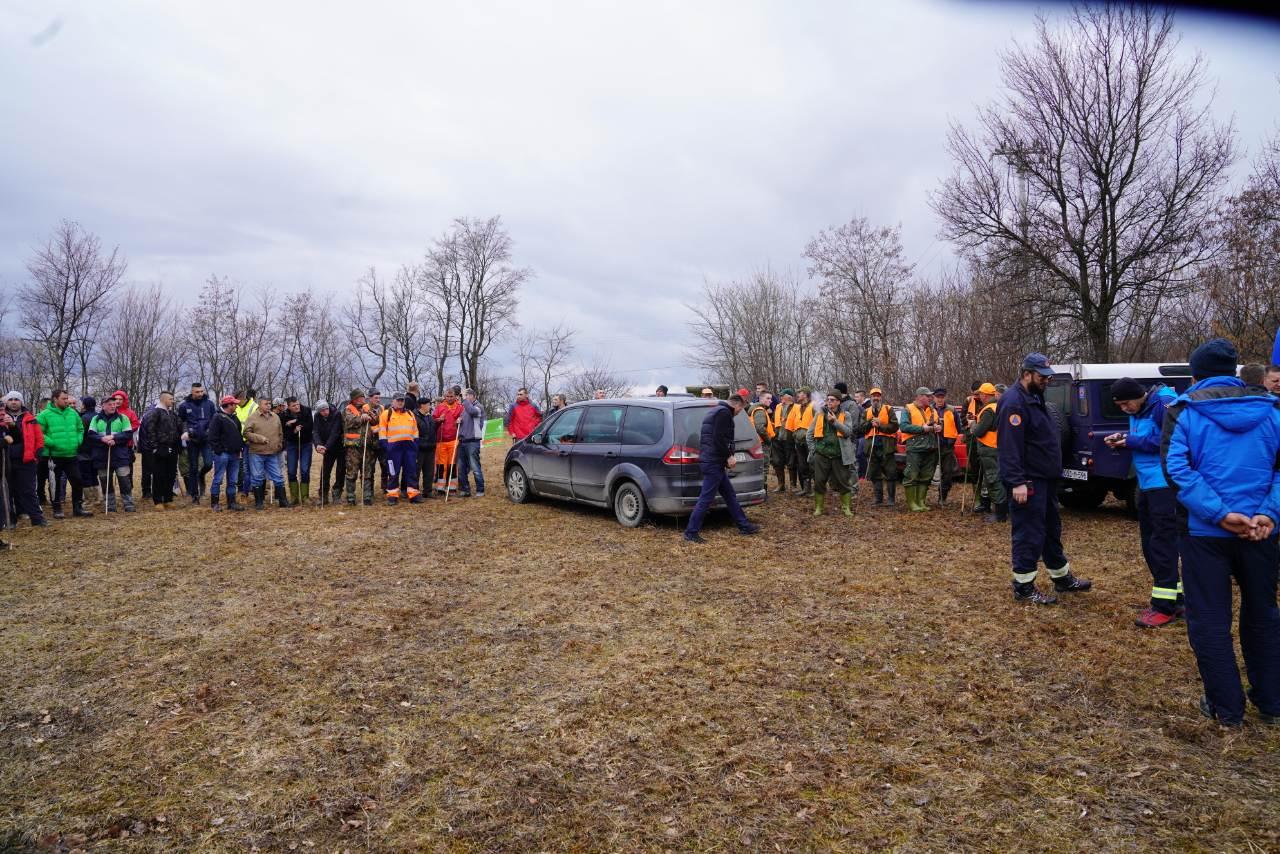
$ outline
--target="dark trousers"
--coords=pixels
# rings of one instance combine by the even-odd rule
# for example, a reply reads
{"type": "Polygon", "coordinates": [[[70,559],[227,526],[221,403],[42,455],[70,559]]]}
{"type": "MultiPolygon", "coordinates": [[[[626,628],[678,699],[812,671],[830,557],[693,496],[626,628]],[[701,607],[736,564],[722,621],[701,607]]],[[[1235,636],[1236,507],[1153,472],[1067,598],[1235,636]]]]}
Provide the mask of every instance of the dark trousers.
{"type": "Polygon", "coordinates": [[[166,452],[152,452],[151,457],[151,497],[156,505],[172,503],[177,474],[178,462],[178,454],[176,450],[166,452]]]}
{"type": "Polygon", "coordinates": [[[50,473],[50,462],[48,458],[44,457],[39,457],[36,462],[37,470],[37,497],[38,503],[45,505],[50,504],[54,490],[49,489],[50,473]]]}
{"type": "Polygon", "coordinates": [[[857,474],[859,478],[866,478],[869,460],[868,453],[868,448],[869,440],[864,436],[857,439],[857,474]]]}
{"type": "Polygon", "coordinates": [[[808,481],[812,478],[812,471],[808,458],[807,443],[800,441],[793,440],[792,445],[792,458],[797,477],[802,484],[808,481]]]}
{"type": "Polygon", "coordinates": [[[189,441],[186,448],[187,466],[187,488],[190,496],[202,496],[205,492],[205,477],[213,466],[213,451],[207,442],[201,442],[189,441]]]}
{"type": "Polygon", "coordinates": [[[51,465],[54,471],[55,487],[52,504],[54,510],[60,510],[65,497],[64,481],[70,483],[72,496],[72,506],[78,508],[83,505],[83,491],[84,483],[81,477],[80,460],[73,458],[51,458],[51,465]]]}
{"type": "Polygon", "coordinates": [[[322,503],[329,501],[330,491],[330,477],[333,476],[332,483],[332,488],[340,493],[345,477],[345,465],[346,455],[343,448],[339,447],[333,450],[326,450],[323,457],[320,486],[322,503]]]}
{"type": "Polygon", "coordinates": [[[460,493],[464,495],[470,494],[469,476],[474,476],[476,492],[484,492],[484,479],[480,461],[481,439],[467,439],[459,442],[458,453],[458,472],[460,493]]]}
{"type": "MultiPolygon", "coordinates": [[[[1033,480],[1029,486],[1030,492],[1026,504],[1019,504],[1010,498],[1009,511],[1011,524],[1012,554],[1012,566],[1015,579],[1023,582],[1034,579],[1039,561],[1043,560],[1052,577],[1056,571],[1065,568],[1068,562],[1061,543],[1061,523],[1056,495],[1056,482],[1047,480],[1033,480]],[[1030,574],[1032,579],[1017,578],[1030,574]]],[[[1006,493],[1011,496],[1014,484],[1004,483],[1006,493]]]]}
{"type": "Polygon", "coordinates": [[[1171,487],[1140,491],[1138,498],[1138,515],[1142,552],[1153,578],[1151,597],[1151,608],[1168,615],[1174,614],[1183,597],[1180,583],[1178,546],[1179,532],[1176,517],[1176,499],[1171,487]]]}
{"type": "Polygon", "coordinates": [[[435,463],[436,446],[433,444],[425,446],[419,446],[417,454],[419,484],[416,484],[423,495],[428,497],[432,494],[435,463]]]}
{"type": "Polygon", "coordinates": [[[141,478],[141,494],[144,499],[153,495],[153,484],[154,464],[153,453],[146,451],[140,451],[141,462],[140,466],[141,478]]]}
{"type": "Polygon", "coordinates": [[[700,531],[705,517],[716,495],[721,495],[735,523],[741,528],[745,528],[750,524],[738,500],[727,470],[722,465],[717,467],[699,466],[702,477],[701,491],[686,528],[685,534],[695,534],[700,531]]]}
{"type": "Polygon", "coordinates": [[[16,461],[10,456],[6,463],[7,487],[11,502],[9,522],[14,523],[17,515],[25,514],[34,522],[44,518],[37,496],[37,483],[38,467],[37,462],[24,463],[16,461]]]}
{"type": "Polygon", "coordinates": [[[1239,623],[1240,642],[1254,704],[1265,714],[1280,715],[1280,612],[1277,608],[1277,579],[1280,550],[1275,536],[1263,542],[1252,542],[1234,537],[1197,537],[1182,535],[1179,540],[1185,590],[1187,631],[1207,696],[1217,717],[1224,722],[1237,722],[1244,717],[1244,698],[1231,635],[1232,607],[1232,578],[1240,588],[1241,604],[1239,623]]]}
{"type": "Polygon", "coordinates": [[[384,455],[389,469],[389,476],[387,492],[388,497],[401,497],[412,498],[418,493],[417,455],[416,442],[409,441],[389,443],[384,455]]]}

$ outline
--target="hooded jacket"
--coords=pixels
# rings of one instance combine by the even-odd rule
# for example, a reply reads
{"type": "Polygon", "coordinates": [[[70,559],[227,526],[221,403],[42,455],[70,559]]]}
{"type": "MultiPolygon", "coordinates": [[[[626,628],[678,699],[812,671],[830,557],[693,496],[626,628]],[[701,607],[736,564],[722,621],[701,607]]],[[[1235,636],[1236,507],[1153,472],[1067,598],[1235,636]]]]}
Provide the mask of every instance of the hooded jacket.
{"type": "Polygon", "coordinates": [[[181,446],[181,435],[183,431],[183,422],[173,410],[158,405],[149,409],[143,418],[138,445],[143,452],[168,456],[176,454],[181,446]]]}
{"type": "Polygon", "coordinates": [[[279,417],[271,411],[259,409],[249,416],[243,427],[243,434],[248,444],[248,448],[253,454],[268,455],[278,454],[284,447],[283,428],[279,417]]]}
{"type": "Polygon", "coordinates": [[[51,400],[35,418],[44,435],[45,443],[41,456],[62,459],[75,458],[79,452],[84,439],[85,425],[80,414],[70,406],[60,409],[51,400]]]}
{"type": "Polygon", "coordinates": [[[1145,491],[1169,487],[1169,483],[1165,476],[1160,454],[1163,424],[1167,407],[1177,399],[1177,393],[1161,383],[1150,388],[1141,412],[1128,418],[1130,427],[1124,446],[1130,450],[1137,476],[1139,490],[1145,491]]]}
{"type": "Polygon", "coordinates": [[[1197,382],[1169,406],[1162,437],[1164,472],[1176,490],[1185,529],[1191,536],[1230,538],[1236,536],[1218,526],[1230,511],[1248,516],[1267,515],[1280,526],[1280,402],[1270,395],[1251,392],[1235,377],[1217,376],[1197,382]]]}
{"type": "Polygon", "coordinates": [[[92,458],[96,469],[121,468],[130,466],[134,459],[132,444],[134,434],[129,418],[120,411],[108,416],[100,410],[90,421],[87,439],[92,448],[92,458]],[[102,441],[106,434],[112,434],[116,440],[115,446],[109,446],[102,441]]]}
{"type": "Polygon", "coordinates": [[[177,414],[183,425],[184,431],[188,433],[188,442],[194,444],[202,444],[206,441],[210,423],[217,412],[217,408],[213,401],[207,394],[198,401],[189,393],[177,407],[177,414]]]}
{"type": "Polygon", "coordinates": [[[18,414],[8,413],[14,422],[5,431],[14,440],[8,447],[9,459],[15,463],[35,463],[44,445],[44,438],[41,428],[29,410],[23,408],[18,414]]]}
{"type": "MultiPolygon", "coordinates": [[[[136,432],[141,425],[139,416],[135,411],[130,408],[130,403],[128,394],[123,390],[117,390],[110,395],[113,397],[122,397],[122,402],[117,411],[128,419],[132,431],[136,432]]],[[[132,447],[134,437],[130,436],[130,444],[132,447]]]]}
{"type": "Polygon", "coordinates": [[[508,409],[506,415],[506,429],[513,439],[521,440],[527,437],[541,423],[542,415],[537,406],[527,399],[523,401],[516,401],[508,409]]]}

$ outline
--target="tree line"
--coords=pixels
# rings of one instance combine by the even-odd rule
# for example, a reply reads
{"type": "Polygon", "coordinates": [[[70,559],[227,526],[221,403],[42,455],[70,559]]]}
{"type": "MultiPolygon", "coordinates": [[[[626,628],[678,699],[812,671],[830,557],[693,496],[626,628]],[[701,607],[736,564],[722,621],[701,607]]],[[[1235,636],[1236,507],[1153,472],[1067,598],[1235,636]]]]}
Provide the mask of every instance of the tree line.
{"type": "Polygon", "coordinates": [[[458,383],[500,400],[513,397],[516,384],[545,390],[546,397],[564,387],[572,393],[582,381],[618,384],[621,380],[595,362],[580,366],[573,362],[575,331],[562,325],[550,330],[521,329],[517,318],[521,288],[534,274],[514,261],[514,242],[498,216],[482,219],[459,218],[429,245],[420,261],[402,265],[389,275],[372,266],[342,294],[248,286],[216,273],[203,282],[193,303],[180,302],[163,285],[129,282],[125,255],[70,219],[62,222],[27,261],[27,281],[0,294],[0,387],[22,391],[32,402],[60,387],[82,395],[122,388],[143,403],[154,399],[161,390],[176,390],[200,380],[217,395],[252,390],[274,396],[296,395],[305,402],[343,402],[352,386],[399,390],[415,379],[430,391],[458,383]],[[520,378],[498,372],[494,346],[518,336],[522,357],[520,378]]]}
{"type": "Polygon", "coordinates": [[[899,228],[860,219],[820,231],[802,251],[811,281],[765,268],[740,281],[707,282],[692,308],[690,359],[712,379],[735,383],[763,381],[774,387],[845,380],[864,388],[875,384],[900,401],[921,384],[966,391],[973,379],[1008,381],[1023,353],[1039,349],[1056,361],[1181,361],[1196,344],[1214,335],[1231,338],[1247,360],[1266,361],[1280,321],[1280,134],[1265,145],[1242,188],[1228,189],[1229,172],[1240,156],[1233,126],[1213,120],[1203,57],[1179,62],[1173,12],[1152,7],[1107,4],[1075,7],[1059,21],[1038,17],[1032,44],[1012,47],[1002,57],[1003,92],[979,111],[972,125],[953,123],[946,144],[955,168],[927,200],[940,221],[940,236],[956,246],[959,264],[940,275],[923,275],[906,259],[899,228]]]}

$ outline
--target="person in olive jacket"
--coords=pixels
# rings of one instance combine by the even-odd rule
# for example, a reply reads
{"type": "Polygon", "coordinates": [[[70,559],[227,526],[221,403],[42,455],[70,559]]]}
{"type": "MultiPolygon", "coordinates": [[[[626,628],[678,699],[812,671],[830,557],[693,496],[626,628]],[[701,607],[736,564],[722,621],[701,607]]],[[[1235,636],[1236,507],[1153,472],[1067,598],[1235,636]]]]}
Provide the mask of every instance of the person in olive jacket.
{"type": "Polygon", "coordinates": [[[51,504],[52,514],[55,519],[65,519],[62,508],[65,495],[65,484],[62,476],[71,484],[73,517],[92,517],[92,513],[84,508],[83,495],[84,486],[79,458],[87,425],[72,405],[72,398],[64,389],[55,391],[48,404],[35,418],[43,433],[45,441],[41,454],[48,458],[53,468],[54,492],[51,504]]]}

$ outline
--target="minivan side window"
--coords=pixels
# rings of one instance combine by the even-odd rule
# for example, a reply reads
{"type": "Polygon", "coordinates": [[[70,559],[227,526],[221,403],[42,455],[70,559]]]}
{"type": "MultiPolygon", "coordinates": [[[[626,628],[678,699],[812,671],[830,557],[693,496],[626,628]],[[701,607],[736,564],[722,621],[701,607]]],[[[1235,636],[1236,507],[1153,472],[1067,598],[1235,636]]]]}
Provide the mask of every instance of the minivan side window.
{"type": "Polygon", "coordinates": [[[621,443],[625,445],[652,445],[661,441],[665,426],[665,415],[664,410],[640,406],[628,406],[623,425],[621,443]]]}
{"type": "Polygon", "coordinates": [[[547,430],[547,444],[570,443],[575,442],[578,426],[583,410],[581,408],[567,410],[556,419],[547,430]]]}
{"type": "Polygon", "coordinates": [[[625,407],[620,405],[594,405],[586,408],[586,413],[582,418],[582,425],[580,431],[580,442],[591,444],[616,444],[620,442],[621,427],[625,407]]]}

